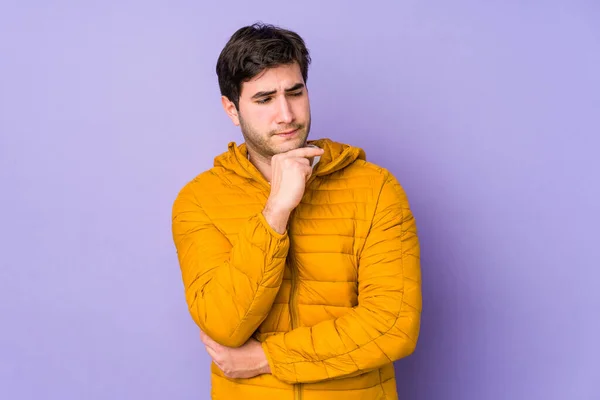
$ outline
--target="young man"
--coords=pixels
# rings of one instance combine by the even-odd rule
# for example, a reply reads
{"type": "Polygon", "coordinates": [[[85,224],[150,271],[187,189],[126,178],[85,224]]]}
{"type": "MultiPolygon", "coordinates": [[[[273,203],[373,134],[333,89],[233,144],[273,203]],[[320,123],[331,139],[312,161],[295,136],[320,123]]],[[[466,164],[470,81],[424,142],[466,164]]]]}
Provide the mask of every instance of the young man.
{"type": "Polygon", "coordinates": [[[385,169],[366,161],[361,149],[326,139],[308,140],[311,123],[309,93],[306,84],[310,56],[301,37],[293,32],[268,25],[253,25],[239,29],[227,43],[218,60],[217,71],[224,110],[236,126],[240,126],[245,142],[240,145],[230,143],[227,151],[215,158],[213,168],[197,176],[181,190],[173,206],[173,233],[190,313],[201,330],[201,337],[212,360],[212,397],[219,399],[308,399],[397,399],[393,362],[414,352],[419,332],[422,300],[418,241],[415,223],[405,193],[395,178],[385,169]]]}

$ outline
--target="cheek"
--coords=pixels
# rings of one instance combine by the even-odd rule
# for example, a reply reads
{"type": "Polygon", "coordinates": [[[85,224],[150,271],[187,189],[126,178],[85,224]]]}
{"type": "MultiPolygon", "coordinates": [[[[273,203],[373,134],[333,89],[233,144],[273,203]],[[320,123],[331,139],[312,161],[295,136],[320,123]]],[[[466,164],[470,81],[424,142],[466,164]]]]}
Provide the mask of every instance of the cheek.
{"type": "Polygon", "coordinates": [[[297,103],[295,109],[295,113],[299,118],[308,119],[310,112],[310,105],[307,97],[306,99],[297,103]]]}
{"type": "Polygon", "coordinates": [[[253,111],[252,117],[253,125],[257,127],[262,127],[269,126],[274,119],[275,115],[275,111],[273,107],[267,107],[261,106],[263,107],[256,107],[253,111]]]}

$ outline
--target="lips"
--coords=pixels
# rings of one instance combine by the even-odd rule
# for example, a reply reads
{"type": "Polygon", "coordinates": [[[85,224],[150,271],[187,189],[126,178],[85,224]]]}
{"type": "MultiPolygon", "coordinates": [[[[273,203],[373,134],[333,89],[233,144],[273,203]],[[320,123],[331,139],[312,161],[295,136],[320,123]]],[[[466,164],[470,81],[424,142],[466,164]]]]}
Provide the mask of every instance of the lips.
{"type": "Polygon", "coordinates": [[[279,133],[276,135],[283,136],[290,136],[297,132],[299,128],[296,129],[284,132],[279,133]]]}

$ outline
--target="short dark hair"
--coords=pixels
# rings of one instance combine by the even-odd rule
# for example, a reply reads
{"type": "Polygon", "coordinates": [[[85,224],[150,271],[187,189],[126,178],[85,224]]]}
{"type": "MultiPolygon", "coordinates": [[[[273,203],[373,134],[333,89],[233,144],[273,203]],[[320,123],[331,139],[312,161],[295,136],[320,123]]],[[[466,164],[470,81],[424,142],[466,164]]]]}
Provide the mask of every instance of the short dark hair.
{"type": "Polygon", "coordinates": [[[303,39],[295,32],[268,24],[256,23],[249,26],[242,27],[233,34],[221,52],[217,62],[216,69],[221,94],[234,103],[239,110],[239,99],[242,83],[251,79],[265,69],[287,64],[298,62],[305,84],[307,80],[308,70],[311,59],[303,39]]]}

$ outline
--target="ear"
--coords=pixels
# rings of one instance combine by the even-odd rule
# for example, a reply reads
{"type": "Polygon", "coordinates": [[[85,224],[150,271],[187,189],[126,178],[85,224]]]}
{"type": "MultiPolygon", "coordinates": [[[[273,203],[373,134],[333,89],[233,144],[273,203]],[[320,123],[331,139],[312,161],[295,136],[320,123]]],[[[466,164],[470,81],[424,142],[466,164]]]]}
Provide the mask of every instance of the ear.
{"type": "Polygon", "coordinates": [[[223,108],[229,117],[232,121],[234,125],[239,126],[240,124],[239,120],[238,111],[234,103],[227,98],[226,96],[222,96],[221,99],[223,108]]]}

